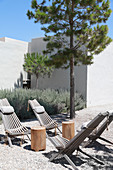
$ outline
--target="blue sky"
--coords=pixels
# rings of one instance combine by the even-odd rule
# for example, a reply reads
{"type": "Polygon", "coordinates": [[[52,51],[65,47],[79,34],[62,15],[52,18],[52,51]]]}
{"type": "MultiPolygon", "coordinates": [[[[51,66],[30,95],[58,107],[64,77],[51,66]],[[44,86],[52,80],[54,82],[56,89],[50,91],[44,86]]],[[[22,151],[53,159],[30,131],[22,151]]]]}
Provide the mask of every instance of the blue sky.
{"type": "MultiPolygon", "coordinates": [[[[41,29],[41,25],[38,23],[35,24],[33,21],[34,20],[28,20],[28,18],[26,15],[28,9],[30,9],[31,4],[31,0],[0,0],[0,37],[7,37],[30,42],[32,38],[35,38],[44,36],[44,32],[41,29]]],[[[109,28],[109,32],[108,34],[113,40],[113,13],[112,13],[107,23],[109,28]]],[[[113,12],[113,0],[111,0],[111,8],[113,12]]]]}

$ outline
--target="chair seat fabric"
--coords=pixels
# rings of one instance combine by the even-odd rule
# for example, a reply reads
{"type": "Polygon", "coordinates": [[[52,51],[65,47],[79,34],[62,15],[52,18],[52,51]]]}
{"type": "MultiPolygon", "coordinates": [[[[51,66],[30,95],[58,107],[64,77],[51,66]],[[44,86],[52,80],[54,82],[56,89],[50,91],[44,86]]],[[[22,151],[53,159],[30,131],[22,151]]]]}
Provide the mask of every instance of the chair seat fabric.
{"type": "Polygon", "coordinates": [[[13,113],[14,112],[14,108],[11,106],[0,106],[0,109],[3,114],[5,113],[5,114],[9,113],[13,113]]]}
{"type": "Polygon", "coordinates": [[[33,109],[38,113],[42,113],[46,111],[45,110],[43,106],[38,106],[33,109]]]}

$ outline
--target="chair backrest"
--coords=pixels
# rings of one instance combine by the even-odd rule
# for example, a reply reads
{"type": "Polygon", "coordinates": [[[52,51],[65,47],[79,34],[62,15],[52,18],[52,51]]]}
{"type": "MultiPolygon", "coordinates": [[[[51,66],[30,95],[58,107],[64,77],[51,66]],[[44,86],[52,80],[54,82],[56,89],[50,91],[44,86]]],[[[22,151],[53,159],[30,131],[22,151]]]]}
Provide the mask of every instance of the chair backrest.
{"type": "Polygon", "coordinates": [[[46,111],[45,111],[41,113],[37,113],[35,109],[36,107],[40,106],[40,105],[36,99],[32,100],[28,100],[28,102],[33,110],[35,114],[35,115],[38,119],[41,125],[47,125],[47,124],[52,122],[53,121],[49,115],[48,115],[46,111]]]}
{"type": "MultiPolygon", "coordinates": [[[[9,114],[5,114],[0,111],[0,112],[2,116],[3,123],[5,128],[5,130],[12,129],[14,129],[22,126],[20,121],[15,113],[15,112],[9,114]]],[[[0,99],[0,106],[10,106],[10,105],[7,99],[5,97],[4,99],[0,99]]]]}
{"type": "Polygon", "coordinates": [[[74,152],[80,145],[84,140],[85,138],[89,136],[89,135],[99,124],[108,114],[107,112],[103,113],[99,113],[92,121],[90,121],[85,129],[83,129],[79,132],[78,133],[78,134],[73,137],[68,143],[65,147],[62,152],[68,154],[70,154],[74,152]]]}

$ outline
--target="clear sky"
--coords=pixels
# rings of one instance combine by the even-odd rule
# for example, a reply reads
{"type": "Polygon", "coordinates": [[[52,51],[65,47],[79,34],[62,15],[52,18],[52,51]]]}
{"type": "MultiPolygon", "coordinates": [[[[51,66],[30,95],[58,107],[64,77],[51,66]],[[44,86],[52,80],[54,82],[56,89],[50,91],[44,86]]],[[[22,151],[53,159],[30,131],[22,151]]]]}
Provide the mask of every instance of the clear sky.
{"type": "MultiPolygon", "coordinates": [[[[44,33],[41,29],[41,25],[38,23],[34,23],[34,21],[32,20],[28,20],[28,18],[26,14],[28,9],[30,9],[31,4],[31,0],[0,0],[0,37],[7,37],[16,39],[24,41],[30,42],[32,38],[43,37],[44,35],[44,33]]],[[[107,23],[109,28],[109,34],[108,34],[113,40],[113,13],[112,13],[107,23]]],[[[111,0],[111,8],[113,12],[113,0],[111,0]]]]}

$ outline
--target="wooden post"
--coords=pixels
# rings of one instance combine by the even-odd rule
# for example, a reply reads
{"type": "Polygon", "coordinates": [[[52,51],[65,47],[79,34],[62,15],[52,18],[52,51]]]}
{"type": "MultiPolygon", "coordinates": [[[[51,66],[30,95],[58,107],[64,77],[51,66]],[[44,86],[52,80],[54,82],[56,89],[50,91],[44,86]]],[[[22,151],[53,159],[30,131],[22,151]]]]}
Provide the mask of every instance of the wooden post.
{"type": "Polygon", "coordinates": [[[46,131],[45,127],[39,126],[35,127],[32,127],[31,130],[31,149],[37,151],[41,150],[45,150],[46,148],[46,131]]]}
{"type": "Polygon", "coordinates": [[[68,140],[72,139],[75,135],[75,122],[73,121],[65,121],[67,122],[62,122],[62,135],[63,137],[68,139],[68,140]]]}

